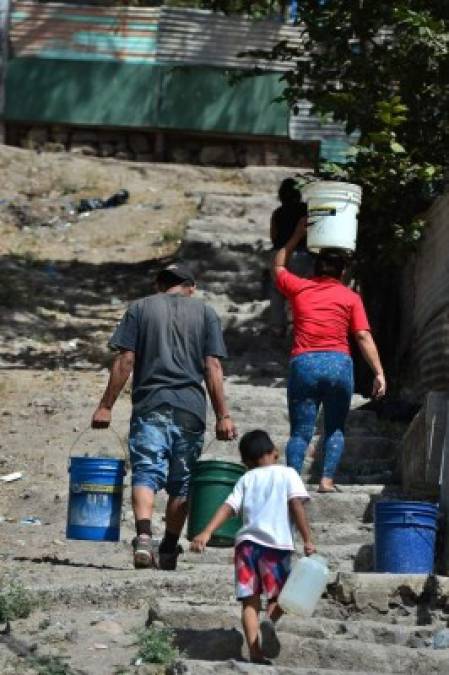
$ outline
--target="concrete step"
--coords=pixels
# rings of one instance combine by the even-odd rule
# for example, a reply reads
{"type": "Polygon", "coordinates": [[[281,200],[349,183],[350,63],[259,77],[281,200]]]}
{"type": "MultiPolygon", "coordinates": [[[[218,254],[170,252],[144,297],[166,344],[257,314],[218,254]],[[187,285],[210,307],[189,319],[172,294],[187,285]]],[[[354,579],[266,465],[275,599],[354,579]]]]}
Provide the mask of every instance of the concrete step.
{"type": "Polygon", "coordinates": [[[201,207],[201,213],[208,216],[213,216],[219,220],[224,213],[227,217],[238,218],[251,218],[265,224],[268,229],[270,217],[272,212],[279,204],[275,194],[265,195],[241,194],[219,194],[209,193],[204,196],[201,207]]]}
{"type": "Polygon", "coordinates": [[[208,245],[214,248],[229,247],[235,252],[268,252],[271,248],[271,242],[269,238],[269,227],[261,228],[260,224],[253,221],[221,216],[219,221],[215,217],[201,216],[189,222],[185,234],[183,246],[184,255],[187,257],[193,246],[202,245],[208,245]]]}
{"type": "Polygon", "coordinates": [[[386,498],[390,495],[383,485],[370,485],[363,488],[359,486],[354,486],[355,490],[351,490],[351,486],[340,486],[341,492],[326,494],[317,494],[311,491],[313,497],[307,506],[311,524],[322,522],[333,524],[343,523],[366,522],[372,522],[373,516],[373,509],[375,501],[381,498],[386,498]]]}
{"type": "MultiPolygon", "coordinates": [[[[346,571],[351,572],[355,570],[366,572],[372,570],[373,560],[373,548],[370,536],[368,536],[364,543],[342,544],[333,544],[319,543],[319,553],[326,558],[330,570],[336,572],[346,571]]],[[[228,566],[232,567],[233,561],[233,551],[228,549],[224,549],[209,547],[204,554],[199,555],[188,550],[189,543],[185,541],[184,546],[185,553],[179,558],[180,569],[184,566],[193,565],[195,568],[201,565],[218,565],[223,567],[223,575],[228,573],[228,566]]],[[[297,541],[297,550],[302,551],[302,545],[300,541],[297,541]]]]}
{"type": "MultiPolygon", "coordinates": [[[[281,648],[280,655],[272,662],[278,667],[297,667],[298,663],[303,667],[328,670],[334,668],[344,672],[361,672],[368,664],[374,671],[386,673],[409,673],[425,675],[429,672],[447,674],[448,658],[446,654],[423,647],[418,648],[398,645],[388,641],[397,636],[392,630],[385,634],[386,642],[382,637],[382,629],[377,634],[380,642],[371,642],[346,633],[337,633],[325,638],[308,637],[307,633],[285,632],[280,627],[278,633],[281,648]]],[[[235,628],[206,628],[200,629],[196,628],[181,628],[176,631],[178,644],[187,656],[194,659],[212,660],[239,659],[246,656],[246,649],[241,631],[235,628]]]]}
{"type": "MultiPolygon", "coordinates": [[[[231,660],[227,661],[215,661],[211,662],[198,660],[181,660],[181,666],[187,669],[183,671],[188,675],[211,675],[217,673],[220,675],[234,675],[237,673],[242,673],[250,675],[346,675],[346,671],[331,669],[293,667],[263,666],[259,666],[242,661],[231,660]]],[[[351,675],[381,675],[377,671],[352,671],[351,675]]]]}
{"type": "MultiPolygon", "coordinates": [[[[436,629],[436,625],[425,626],[390,624],[380,621],[350,617],[345,621],[323,618],[301,618],[294,615],[286,615],[277,623],[277,633],[282,634],[290,634],[300,638],[347,640],[358,640],[373,644],[406,646],[412,648],[423,648],[429,645],[429,641],[436,629]]],[[[240,631],[240,608],[238,604],[222,607],[218,613],[215,605],[202,603],[194,605],[168,599],[162,599],[150,611],[152,617],[175,629],[195,630],[222,629],[240,631]]]]}

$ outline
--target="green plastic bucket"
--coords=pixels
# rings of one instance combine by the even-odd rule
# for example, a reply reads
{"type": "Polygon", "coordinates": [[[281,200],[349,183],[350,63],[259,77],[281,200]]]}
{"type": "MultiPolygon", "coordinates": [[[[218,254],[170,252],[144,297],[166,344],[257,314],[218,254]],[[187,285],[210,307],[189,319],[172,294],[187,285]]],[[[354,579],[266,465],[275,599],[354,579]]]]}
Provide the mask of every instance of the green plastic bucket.
{"type": "MultiPolygon", "coordinates": [[[[245,467],[239,464],[222,461],[209,460],[197,462],[193,471],[189,504],[189,512],[187,537],[190,541],[201,532],[232,491],[237,481],[246,471],[245,467]]],[[[240,517],[232,517],[223,526],[216,530],[209,543],[209,546],[224,547],[233,545],[237,531],[243,525],[240,517]]]]}

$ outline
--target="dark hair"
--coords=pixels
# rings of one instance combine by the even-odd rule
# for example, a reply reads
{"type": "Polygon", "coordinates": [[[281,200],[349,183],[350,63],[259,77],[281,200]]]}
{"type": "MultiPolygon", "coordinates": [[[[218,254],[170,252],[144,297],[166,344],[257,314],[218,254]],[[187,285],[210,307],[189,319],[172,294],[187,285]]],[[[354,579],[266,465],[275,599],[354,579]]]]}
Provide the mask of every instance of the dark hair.
{"type": "Polygon", "coordinates": [[[340,279],[349,262],[348,257],[341,251],[337,249],[327,249],[320,252],[317,257],[315,263],[315,276],[326,276],[338,279],[340,279]]]}
{"type": "Polygon", "coordinates": [[[288,204],[302,201],[302,197],[301,192],[298,186],[296,179],[290,177],[283,180],[280,185],[278,192],[279,199],[282,204],[288,204]]]}
{"type": "Polygon", "coordinates": [[[251,464],[256,462],[266,454],[271,452],[276,448],[268,433],[262,430],[257,429],[245,433],[242,437],[239,444],[239,448],[242,460],[245,465],[251,464]]]}
{"type": "Polygon", "coordinates": [[[161,291],[166,291],[174,286],[191,287],[195,285],[194,281],[180,279],[178,276],[167,270],[163,270],[157,277],[157,284],[161,291]]]}

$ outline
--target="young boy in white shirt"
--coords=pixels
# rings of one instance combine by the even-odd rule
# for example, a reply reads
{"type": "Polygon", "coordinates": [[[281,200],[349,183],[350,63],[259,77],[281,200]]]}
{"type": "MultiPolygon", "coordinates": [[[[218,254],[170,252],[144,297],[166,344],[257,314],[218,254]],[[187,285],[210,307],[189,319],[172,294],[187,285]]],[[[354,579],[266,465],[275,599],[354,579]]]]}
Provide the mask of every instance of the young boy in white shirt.
{"type": "Polygon", "coordinates": [[[235,544],[235,570],[237,599],[242,601],[242,623],[249,649],[251,663],[269,664],[267,657],[277,657],[280,647],[274,629],[274,623],[283,615],[277,599],[290,571],[291,553],[294,549],[292,523],[296,526],[303,539],[305,555],[311,555],[316,550],[311,538],[311,534],[303,503],[309,497],[302,480],[294,469],[277,464],[278,451],[267,433],[261,430],[255,430],[244,434],[239,445],[242,461],[249,469],[236,484],[233,491],[202,532],[193,539],[191,549],[197,552],[202,552],[216,529],[234,515],[240,514],[244,524],[237,534],[235,544]],[[267,600],[267,619],[261,623],[262,645],[259,639],[259,614],[261,607],[260,598],[263,594],[267,600]]]}

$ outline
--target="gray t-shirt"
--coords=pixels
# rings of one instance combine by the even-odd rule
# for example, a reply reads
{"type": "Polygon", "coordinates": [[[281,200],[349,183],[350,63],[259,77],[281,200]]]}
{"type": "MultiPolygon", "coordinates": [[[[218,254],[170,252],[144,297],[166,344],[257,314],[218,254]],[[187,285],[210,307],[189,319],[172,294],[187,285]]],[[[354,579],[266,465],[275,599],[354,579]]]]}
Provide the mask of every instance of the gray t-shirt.
{"type": "Polygon", "coordinates": [[[196,414],[204,423],[206,415],[206,400],[203,385],[206,356],[227,357],[220,320],[213,308],[199,300],[179,294],[159,293],[139,300],[130,305],[109,341],[109,347],[135,351],[135,357],[132,396],[133,414],[142,415],[164,404],[196,414]]]}

